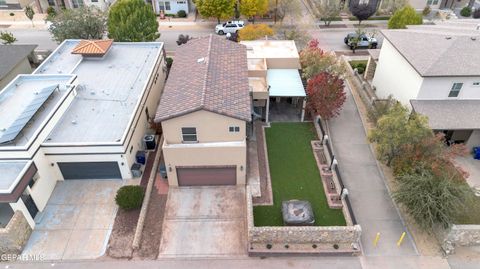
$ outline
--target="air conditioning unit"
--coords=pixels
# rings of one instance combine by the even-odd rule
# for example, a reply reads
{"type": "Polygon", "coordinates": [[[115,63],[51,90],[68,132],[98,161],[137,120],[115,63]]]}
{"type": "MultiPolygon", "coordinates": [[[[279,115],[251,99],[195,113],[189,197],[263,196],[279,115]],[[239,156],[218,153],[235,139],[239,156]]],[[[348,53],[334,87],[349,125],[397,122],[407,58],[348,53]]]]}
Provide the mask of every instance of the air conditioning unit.
{"type": "Polygon", "coordinates": [[[145,147],[146,150],[154,150],[156,148],[156,144],[155,137],[154,135],[145,135],[143,139],[143,140],[145,147]]]}

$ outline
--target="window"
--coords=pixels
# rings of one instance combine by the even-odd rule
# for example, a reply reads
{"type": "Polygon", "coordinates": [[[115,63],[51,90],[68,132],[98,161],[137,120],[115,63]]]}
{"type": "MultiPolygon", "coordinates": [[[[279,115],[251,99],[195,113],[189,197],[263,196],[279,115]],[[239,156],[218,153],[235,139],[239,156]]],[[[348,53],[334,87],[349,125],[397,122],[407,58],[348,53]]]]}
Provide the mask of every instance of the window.
{"type": "Polygon", "coordinates": [[[165,1],[165,10],[171,10],[170,3],[170,1],[165,1]]]}
{"type": "Polygon", "coordinates": [[[448,97],[458,97],[460,91],[463,85],[463,83],[454,83],[452,86],[451,91],[449,93],[448,97]]]}
{"type": "Polygon", "coordinates": [[[230,126],[229,128],[229,132],[239,132],[240,130],[241,129],[237,126],[230,126]]]}
{"type": "Polygon", "coordinates": [[[427,0],[427,5],[432,5],[433,1],[434,0],[427,0]]]}
{"type": "Polygon", "coordinates": [[[78,8],[84,6],[83,0],[72,0],[73,8],[78,8]]]}
{"type": "Polygon", "coordinates": [[[473,82],[473,86],[480,86],[480,82],[473,82]]]}
{"type": "Polygon", "coordinates": [[[160,10],[164,11],[165,10],[165,6],[163,1],[159,1],[159,10],[160,10]]]}
{"type": "Polygon", "coordinates": [[[433,0],[433,5],[437,5],[438,4],[438,0],[433,0]]]}
{"type": "Polygon", "coordinates": [[[192,127],[186,127],[182,128],[182,136],[183,142],[198,142],[197,137],[196,128],[192,127]]]}
{"type": "Polygon", "coordinates": [[[91,0],[92,3],[98,2],[98,0],[91,0]]]}
{"type": "Polygon", "coordinates": [[[177,4],[186,4],[186,1],[177,1],[177,4]]]}
{"type": "Polygon", "coordinates": [[[28,185],[31,189],[32,189],[36,182],[38,181],[39,177],[38,173],[36,173],[29,182],[28,185]]]}

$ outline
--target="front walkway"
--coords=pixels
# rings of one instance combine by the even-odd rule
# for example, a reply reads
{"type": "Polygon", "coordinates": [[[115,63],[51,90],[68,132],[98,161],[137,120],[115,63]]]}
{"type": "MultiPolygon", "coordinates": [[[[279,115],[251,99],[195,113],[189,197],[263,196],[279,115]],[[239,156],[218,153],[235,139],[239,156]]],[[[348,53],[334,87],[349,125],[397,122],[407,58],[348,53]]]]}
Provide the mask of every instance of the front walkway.
{"type": "Polygon", "coordinates": [[[159,258],[211,257],[237,257],[246,255],[245,196],[245,188],[241,186],[213,186],[211,187],[177,187],[169,189],[163,226],[163,234],[160,245],[159,258]]]}
{"type": "Polygon", "coordinates": [[[114,199],[117,190],[122,184],[122,180],[70,180],[58,182],[52,195],[44,211],[38,214],[36,218],[37,224],[28,241],[22,254],[33,255],[49,260],[64,260],[93,259],[104,255],[117,209],[114,199]]]}
{"type": "Polygon", "coordinates": [[[345,185],[348,190],[355,216],[362,228],[362,248],[365,255],[370,256],[386,255],[391,256],[417,255],[417,252],[408,234],[400,248],[396,246],[397,241],[406,229],[396,209],[393,204],[382,174],[377,164],[366,137],[365,131],[358,111],[350,91],[347,86],[347,100],[340,115],[329,123],[335,155],[341,169],[341,174],[345,185]],[[377,247],[373,247],[373,241],[378,231],[381,235],[377,247]]]}

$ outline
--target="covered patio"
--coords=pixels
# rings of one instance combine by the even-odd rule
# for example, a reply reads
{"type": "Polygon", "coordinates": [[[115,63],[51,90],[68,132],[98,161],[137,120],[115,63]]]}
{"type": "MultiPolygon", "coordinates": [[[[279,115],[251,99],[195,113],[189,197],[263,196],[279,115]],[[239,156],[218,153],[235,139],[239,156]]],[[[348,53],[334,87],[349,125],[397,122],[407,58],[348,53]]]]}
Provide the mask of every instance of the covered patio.
{"type": "Polygon", "coordinates": [[[298,69],[267,69],[267,79],[269,95],[266,106],[266,122],[273,121],[281,121],[285,122],[304,121],[306,100],[306,94],[298,69]]]}

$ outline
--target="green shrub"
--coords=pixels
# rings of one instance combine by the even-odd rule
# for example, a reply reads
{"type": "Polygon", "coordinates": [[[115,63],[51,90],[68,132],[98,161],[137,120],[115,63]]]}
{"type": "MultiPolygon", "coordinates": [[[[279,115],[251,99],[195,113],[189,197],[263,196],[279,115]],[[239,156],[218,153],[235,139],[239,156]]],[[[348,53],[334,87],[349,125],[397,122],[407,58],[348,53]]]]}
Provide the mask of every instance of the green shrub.
{"type": "Polygon", "coordinates": [[[366,63],[363,61],[351,61],[350,64],[353,69],[355,69],[356,68],[359,74],[363,74],[366,69],[366,63]]]}
{"type": "Polygon", "coordinates": [[[365,68],[364,67],[359,65],[359,66],[356,67],[358,74],[363,74],[365,72],[365,68]]]}
{"type": "Polygon", "coordinates": [[[377,100],[373,103],[371,108],[368,110],[368,114],[367,114],[369,121],[376,125],[378,120],[383,116],[387,114],[397,101],[390,95],[385,99],[381,99],[377,100]]]}
{"type": "Polygon", "coordinates": [[[128,185],[126,186],[122,186],[117,192],[115,199],[116,202],[119,207],[125,210],[129,210],[141,208],[144,196],[144,188],[140,186],[136,185],[128,185]]]}
{"type": "Polygon", "coordinates": [[[480,9],[476,9],[473,13],[473,18],[477,19],[480,18],[480,9]]]}
{"type": "Polygon", "coordinates": [[[50,5],[47,9],[47,16],[46,20],[48,21],[52,21],[56,16],[57,14],[56,9],[51,6],[50,5]]]}
{"type": "Polygon", "coordinates": [[[173,63],[173,58],[169,57],[167,57],[166,60],[166,65],[168,69],[170,69],[173,63]]]}
{"type": "Polygon", "coordinates": [[[461,13],[460,11],[461,16],[466,17],[470,17],[472,13],[472,9],[471,8],[467,6],[467,7],[462,8],[461,13]]]}
{"type": "Polygon", "coordinates": [[[177,17],[181,18],[185,18],[187,17],[187,13],[183,10],[179,10],[177,13],[177,17]]]}
{"type": "Polygon", "coordinates": [[[428,16],[431,12],[431,10],[430,6],[426,5],[422,12],[422,13],[424,16],[428,16]]]}

